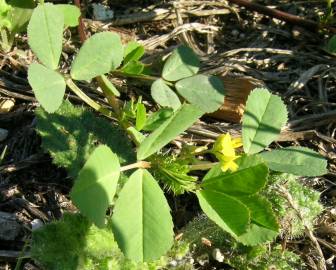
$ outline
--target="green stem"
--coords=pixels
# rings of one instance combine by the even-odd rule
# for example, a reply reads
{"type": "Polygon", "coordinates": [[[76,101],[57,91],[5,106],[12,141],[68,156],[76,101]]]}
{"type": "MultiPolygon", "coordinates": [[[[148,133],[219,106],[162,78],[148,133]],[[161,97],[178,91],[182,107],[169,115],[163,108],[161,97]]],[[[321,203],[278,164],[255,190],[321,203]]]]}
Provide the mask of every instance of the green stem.
{"type": "Polygon", "coordinates": [[[32,257],[28,255],[24,256],[25,253],[29,246],[28,240],[26,240],[19,257],[15,266],[14,270],[18,270],[21,269],[21,266],[23,259],[31,258],[32,257]]]}
{"type": "Polygon", "coordinates": [[[65,78],[67,86],[69,87],[72,92],[73,92],[88,105],[105,116],[109,118],[117,117],[111,111],[97,103],[83,92],[72,80],[72,79],[68,77],[69,78],[65,78]]]}
{"type": "Polygon", "coordinates": [[[88,105],[105,116],[109,118],[116,118],[122,128],[130,135],[132,141],[137,145],[139,145],[139,142],[135,136],[128,129],[131,125],[122,121],[121,116],[120,114],[114,113],[106,108],[97,103],[83,92],[72,80],[70,77],[65,77],[65,80],[67,85],[70,89],[73,92],[82,100],[88,105]]]}
{"type": "Polygon", "coordinates": [[[108,87],[105,83],[102,77],[103,76],[99,76],[95,78],[101,88],[103,92],[105,97],[106,97],[108,102],[111,106],[114,112],[120,117],[121,112],[119,103],[116,97],[112,94],[108,88],[108,87]]]}
{"type": "Polygon", "coordinates": [[[189,169],[192,170],[208,170],[219,164],[219,162],[215,162],[213,163],[201,163],[199,164],[189,165],[189,169]]]}
{"type": "Polygon", "coordinates": [[[119,70],[115,71],[114,70],[113,74],[119,76],[134,78],[138,79],[151,81],[155,81],[159,79],[165,80],[164,81],[168,86],[174,87],[174,84],[163,79],[163,78],[158,77],[154,76],[144,75],[138,74],[140,75],[130,74],[126,74],[121,71],[117,71],[119,70]]]}
{"type": "Polygon", "coordinates": [[[120,170],[121,172],[126,171],[132,169],[138,168],[145,169],[151,168],[151,163],[146,161],[140,161],[138,162],[124,166],[120,168],[120,170]]]}

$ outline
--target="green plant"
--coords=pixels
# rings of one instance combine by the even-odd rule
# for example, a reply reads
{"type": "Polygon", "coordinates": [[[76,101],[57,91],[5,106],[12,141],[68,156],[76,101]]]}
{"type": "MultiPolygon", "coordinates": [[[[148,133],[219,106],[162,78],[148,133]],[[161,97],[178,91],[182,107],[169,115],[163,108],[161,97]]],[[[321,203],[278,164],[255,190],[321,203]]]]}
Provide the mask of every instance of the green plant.
{"type": "MultiPolygon", "coordinates": [[[[0,42],[2,50],[6,52],[9,52],[14,42],[15,37],[18,33],[25,32],[29,21],[34,9],[36,5],[35,0],[10,0],[6,2],[5,0],[0,0],[0,34],[1,32],[0,42]]],[[[78,25],[78,20],[80,13],[79,9],[75,6],[64,4],[58,4],[56,6],[64,16],[64,23],[66,27],[73,27],[78,25]]]]}
{"type": "Polygon", "coordinates": [[[323,207],[319,201],[320,193],[302,184],[297,176],[283,173],[282,174],[274,173],[270,176],[269,185],[265,192],[265,196],[271,201],[273,208],[279,219],[281,228],[281,236],[284,238],[295,238],[303,236],[305,228],[304,225],[308,227],[310,230],[314,230],[314,221],[319,214],[323,211],[323,207]],[[288,191],[297,209],[293,209],[286,199],[279,193],[278,188],[279,185],[288,191]],[[299,211],[303,220],[299,218],[297,211],[299,211]]]}
{"type": "Polygon", "coordinates": [[[326,3],[327,5],[325,14],[321,17],[321,22],[325,24],[329,24],[333,22],[334,22],[334,13],[332,5],[333,5],[334,0],[326,0],[326,3]]]}
{"type": "Polygon", "coordinates": [[[179,243],[181,245],[188,244],[190,248],[190,252],[197,258],[207,257],[213,260],[216,260],[229,265],[238,270],[266,270],[273,269],[277,270],[306,269],[304,264],[298,255],[288,250],[283,250],[278,244],[261,244],[253,246],[245,246],[238,242],[228,234],[223,232],[221,228],[204,215],[200,215],[187,224],[182,231],[183,235],[179,243]]]}
{"type": "Polygon", "coordinates": [[[126,258],[138,262],[148,262],[157,260],[173,246],[173,224],[169,206],[160,184],[178,194],[185,192],[195,193],[205,214],[232,237],[245,245],[255,245],[272,240],[279,232],[279,226],[270,202],[261,192],[266,184],[270,170],[310,176],[325,174],[327,162],[317,153],[307,148],[293,147],[265,152],[261,152],[276,139],[287,120],[287,110],[280,97],[272,94],[266,89],[255,89],[249,97],[243,120],[242,140],[234,140],[228,135],[219,137],[212,149],[187,149],[179,153],[162,154],[162,149],[206,113],[214,112],[222,105],[225,93],[222,82],[218,77],[198,74],[200,62],[190,48],[181,46],[170,55],[164,64],[161,77],[148,75],[148,69],[140,60],[144,52],[143,47],[135,42],[123,45],[118,35],[110,32],[97,33],[86,40],[75,57],[68,74],[60,69],[63,30],[66,25],[66,17],[56,5],[46,3],[38,6],[32,14],[28,27],[29,45],[40,62],[31,64],[28,70],[28,79],[37,99],[44,110],[38,110],[38,131],[42,135],[43,145],[52,155],[56,164],[66,167],[75,180],[70,195],[73,202],[87,219],[99,228],[112,231],[115,239],[126,258]],[[162,108],[148,117],[145,105],[139,100],[135,105],[133,100],[120,107],[119,92],[107,78],[108,73],[112,75],[152,81],[151,92],[153,98],[162,108]],[[96,102],[78,87],[75,81],[97,80],[112,109],[96,102]],[[85,110],[76,108],[64,100],[66,87],[102,116],[116,120],[116,124],[112,124],[85,110]],[[219,158],[219,164],[200,161],[197,157],[205,153],[211,154],[219,158]],[[203,179],[190,176],[190,171],[210,169],[203,179]],[[111,209],[112,217],[107,225],[107,209],[111,209]],[[236,149],[242,145],[244,153],[236,155],[236,149]],[[125,171],[134,170],[129,177],[125,177],[125,171]],[[128,134],[122,136],[123,142],[118,142],[121,132],[128,134]],[[132,162],[132,156],[136,156],[136,162],[132,162]],[[136,147],[135,154],[130,142],[136,147]],[[123,175],[123,184],[118,180],[123,175]],[[150,131],[149,136],[143,131],[150,131]]]}
{"type": "MultiPolygon", "coordinates": [[[[188,249],[181,245],[175,247],[170,251],[168,255],[150,263],[135,263],[128,259],[123,255],[114,239],[110,226],[110,220],[105,229],[100,229],[91,223],[83,216],[76,214],[65,214],[61,220],[49,224],[38,230],[33,231],[32,238],[31,257],[36,260],[44,267],[49,270],[68,270],[72,269],[101,270],[135,270],[139,269],[150,270],[154,270],[169,265],[169,262],[185,256],[188,249]],[[66,252],[63,248],[66,247],[66,252]]],[[[178,269],[173,266],[168,269],[178,269]]]]}

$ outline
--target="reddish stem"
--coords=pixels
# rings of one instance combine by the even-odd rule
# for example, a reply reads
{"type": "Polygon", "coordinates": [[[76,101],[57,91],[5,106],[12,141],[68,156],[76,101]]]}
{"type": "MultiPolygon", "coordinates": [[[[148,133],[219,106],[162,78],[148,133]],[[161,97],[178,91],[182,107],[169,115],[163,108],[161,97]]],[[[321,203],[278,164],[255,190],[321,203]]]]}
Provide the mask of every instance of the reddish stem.
{"type": "Polygon", "coordinates": [[[278,19],[296,25],[300,26],[312,31],[316,31],[324,27],[333,32],[336,32],[335,28],[323,25],[320,24],[314,21],[305,19],[301,17],[285,12],[275,9],[269,8],[259,4],[246,0],[228,0],[228,2],[230,2],[246,8],[252,11],[255,11],[278,19]]]}
{"type": "MultiPolygon", "coordinates": [[[[78,29],[80,39],[83,44],[84,42],[87,38],[84,28],[84,23],[82,19],[82,14],[79,18],[79,22],[78,29]]],[[[76,6],[81,10],[81,5],[80,0],[74,0],[76,6]]]]}

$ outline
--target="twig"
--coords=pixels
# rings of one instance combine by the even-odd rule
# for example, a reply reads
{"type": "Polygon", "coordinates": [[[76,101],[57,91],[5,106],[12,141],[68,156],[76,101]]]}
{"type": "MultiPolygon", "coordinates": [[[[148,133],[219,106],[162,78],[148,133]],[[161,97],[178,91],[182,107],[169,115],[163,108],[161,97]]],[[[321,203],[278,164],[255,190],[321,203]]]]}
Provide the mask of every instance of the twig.
{"type": "MultiPolygon", "coordinates": [[[[84,23],[82,17],[82,15],[80,15],[79,20],[78,31],[80,39],[82,43],[86,40],[86,34],[84,28],[84,23]]],[[[81,10],[81,5],[80,0],[74,0],[76,6],[81,10]]]]}
{"type": "Polygon", "coordinates": [[[22,253],[21,251],[5,250],[0,250],[0,261],[15,261],[19,258],[18,257],[22,256],[22,255],[26,257],[26,256],[28,257],[31,255],[27,252],[23,254],[22,253]]]}
{"type": "Polygon", "coordinates": [[[331,111],[319,114],[308,115],[295,120],[289,121],[287,125],[290,129],[291,128],[295,127],[301,124],[306,122],[313,123],[320,122],[318,121],[324,120],[335,121],[336,117],[336,110],[333,110],[331,111]]]}
{"type": "Polygon", "coordinates": [[[39,163],[44,162],[49,160],[44,158],[44,154],[35,154],[31,156],[30,156],[27,158],[14,164],[11,164],[0,166],[0,173],[9,173],[18,171],[39,163]]]}
{"type": "Polygon", "coordinates": [[[335,256],[336,254],[336,246],[329,243],[323,239],[319,238],[317,238],[318,242],[320,243],[327,248],[332,251],[335,256]]]}
{"type": "Polygon", "coordinates": [[[152,50],[161,45],[164,44],[171,39],[180,34],[186,32],[192,31],[196,31],[200,33],[210,33],[214,32],[219,31],[219,28],[215,26],[208,25],[197,23],[187,23],[182,25],[175,27],[173,31],[167,34],[162,35],[153,37],[139,42],[142,43],[147,50],[152,50]]]}
{"type": "Polygon", "coordinates": [[[301,211],[298,209],[296,204],[295,204],[291,195],[286,188],[280,185],[277,185],[278,192],[287,200],[290,206],[296,213],[298,217],[301,221],[302,222],[305,229],[305,233],[309,238],[311,241],[319,257],[319,259],[317,263],[318,270],[327,270],[326,265],[325,259],[321,248],[317,239],[314,235],[312,231],[306,224],[302,215],[301,211]]]}
{"type": "MultiPolygon", "coordinates": [[[[108,25],[114,26],[118,26],[132,24],[136,23],[153,21],[166,20],[176,20],[176,14],[172,11],[168,9],[158,8],[148,12],[144,12],[134,13],[130,15],[125,15],[117,17],[114,21],[108,25]]],[[[232,13],[228,7],[223,9],[200,10],[190,11],[181,11],[182,18],[193,17],[201,17],[215,15],[224,15],[232,13]]]]}
{"type": "Polygon", "coordinates": [[[246,8],[252,11],[255,11],[278,19],[296,25],[303,27],[311,31],[318,31],[319,29],[326,28],[332,32],[336,32],[336,29],[333,27],[322,25],[314,21],[305,19],[301,17],[285,12],[275,9],[269,8],[259,4],[246,0],[228,0],[228,2],[230,2],[246,8]]]}

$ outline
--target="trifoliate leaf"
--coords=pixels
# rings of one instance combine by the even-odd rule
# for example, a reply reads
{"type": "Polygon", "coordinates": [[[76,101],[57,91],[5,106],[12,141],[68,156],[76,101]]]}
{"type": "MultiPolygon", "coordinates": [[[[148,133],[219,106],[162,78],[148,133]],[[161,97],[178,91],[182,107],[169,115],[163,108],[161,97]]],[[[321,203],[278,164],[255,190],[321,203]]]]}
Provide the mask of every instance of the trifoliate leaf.
{"type": "Polygon", "coordinates": [[[248,229],[247,228],[247,232],[241,235],[237,238],[236,237],[237,240],[245,245],[250,246],[256,246],[256,245],[271,241],[279,234],[277,231],[271,230],[253,223],[252,223],[248,229]]]}
{"type": "Polygon", "coordinates": [[[264,152],[260,154],[262,158],[266,161],[270,169],[276,171],[289,173],[302,176],[317,176],[322,175],[327,173],[327,161],[321,155],[314,151],[308,148],[302,147],[294,147],[296,146],[273,150],[268,152],[264,152]]]}
{"type": "Polygon", "coordinates": [[[34,1],[32,0],[24,0],[26,1],[18,0],[10,0],[12,1],[8,1],[9,5],[12,7],[8,14],[8,17],[11,23],[9,30],[10,30],[11,34],[19,33],[20,32],[25,31],[34,9],[36,5],[34,1]]]}
{"type": "Polygon", "coordinates": [[[158,79],[152,84],[151,89],[151,95],[155,102],[162,106],[163,107],[174,108],[172,109],[176,110],[181,106],[181,102],[176,94],[162,79],[158,79]]]}
{"type": "Polygon", "coordinates": [[[244,149],[245,153],[252,154],[257,153],[261,151],[277,138],[280,133],[281,129],[285,124],[287,120],[287,109],[280,97],[272,94],[266,89],[257,88],[249,95],[246,106],[243,118],[242,136],[244,149]]]}
{"type": "Polygon", "coordinates": [[[133,173],[124,186],[115,205],[114,212],[112,218],[112,225],[114,234],[120,248],[127,258],[137,261],[151,261],[156,259],[163,255],[171,246],[173,242],[173,227],[172,218],[170,214],[170,209],[163,192],[156,181],[147,170],[139,169],[133,173]]]}
{"type": "Polygon", "coordinates": [[[202,187],[207,190],[222,192],[228,195],[235,196],[242,196],[255,194],[259,191],[264,187],[267,180],[268,172],[268,167],[264,164],[259,164],[245,169],[239,170],[233,173],[226,174],[222,174],[218,176],[212,177],[207,177],[203,180],[202,187]]]}
{"type": "Polygon", "coordinates": [[[28,27],[28,42],[31,48],[41,62],[46,66],[51,69],[57,69],[60,57],[62,50],[63,30],[64,24],[64,17],[62,12],[54,5],[50,3],[46,3],[38,6],[34,11],[31,17],[28,27]]]}
{"type": "Polygon", "coordinates": [[[59,108],[62,103],[63,99],[65,93],[66,85],[65,81],[62,75],[55,71],[47,68],[37,63],[34,63],[29,66],[28,71],[28,80],[38,101],[46,111],[50,113],[55,112],[59,108]]]}
{"type": "Polygon", "coordinates": [[[64,23],[65,27],[74,27],[78,25],[79,23],[79,18],[81,14],[79,8],[73,5],[67,4],[59,4],[55,6],[63,13],[64,19],[64,23]]]}
{"type": "Polygon", "coordinates": [[[202,116],[203,112],[197,108],[191,105],[187,104],[183,104],[177,111],[158,128],[145,139],[140,145],[137,151],[137,156],[138,160],[142,160],[157,152],[158,151],[172,140],[178,135],[184,131],[194,123],[198,118],[202,116]]]}
{"type": "Polygon", "coordinates": [[[199,60],[196,54],[189,47],[181,46],[175,50],[169,57],[166,62],[163,68],[162,75],[163,78],[168,81],[177,81],[181,79],[195,75],[199,71],[200,64],[199,60]]]}
{"type": "Polygon", "coordinates": [[[123,63],[126,64],[131,61],[137,61],[144,55],[145,51],[145,50],[144,46],[135,41],[129,41],[125,47],[124,52],[124,58],[123,63]]]}
{"type": "Polygon", "coordinates": [[[229,196],[224,193],[210,190],[203,190],[196,193],[202,209],[207,216],[219,226],[224,230],[228,232],[232,235],[236,237],[245,233],[248,226],[250,222],[250,214],[248,208],[243,204],[239,201],[233,197],[229,196]]]}
{"type": "Polygon", "coordinates": [[[115,155],[106,145],[101,145],[96,148],[90,156],[76,179],[70,194],[72,200],[79,209],[83,215],[87,217],[91,221],[98,227],[103,227],[105,224],[105,219],[107,207],[112,204],[120,174],[120,166],[117,155],[115,155]]]}
{"type": "Polygon", "coordinates": [[[190,103],[199,108],[205,112],[210,113],[215,111],[219,109],[223,105],[225,92],[223,83],[220,78],[214,76],[198,75],[194,75],[196,76],[186,78],[181,80],[177,82],[175,86],[178,93],[186,100],[190,103]]]}
{"type": "Polygon", "coordinates": [[[84,80],[89,81],[97,76],[103,75],[117,68],[121,63],[123,56],[123,48],[120,37],[118,34],[110,32],[103,32],[95,34],[85,41],[79,52],[74,60],[72,64],[71,71],[71,77],[76,80],[84,80]]]}

